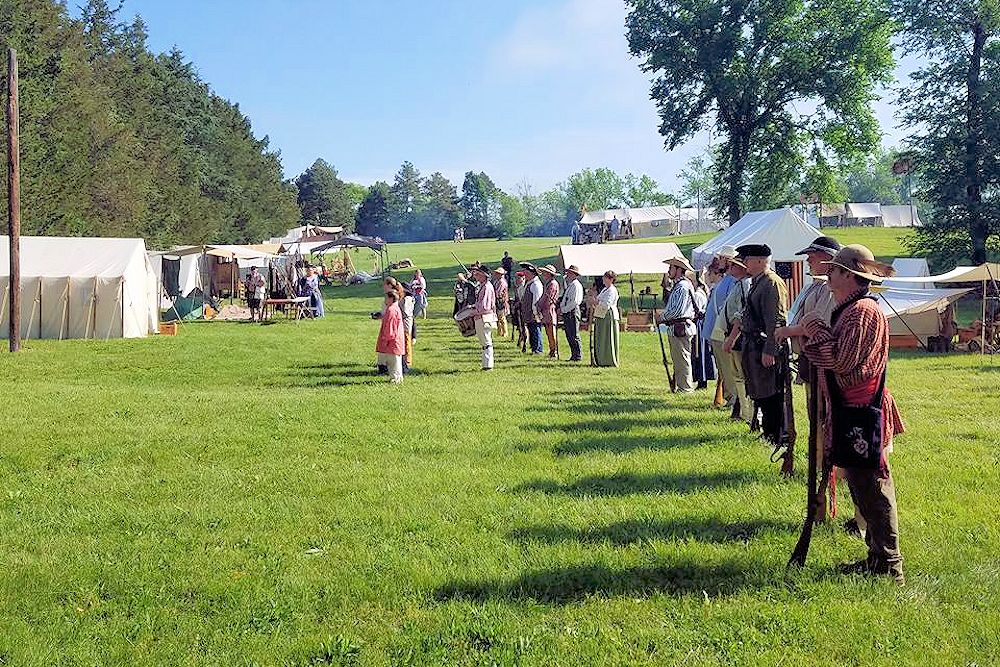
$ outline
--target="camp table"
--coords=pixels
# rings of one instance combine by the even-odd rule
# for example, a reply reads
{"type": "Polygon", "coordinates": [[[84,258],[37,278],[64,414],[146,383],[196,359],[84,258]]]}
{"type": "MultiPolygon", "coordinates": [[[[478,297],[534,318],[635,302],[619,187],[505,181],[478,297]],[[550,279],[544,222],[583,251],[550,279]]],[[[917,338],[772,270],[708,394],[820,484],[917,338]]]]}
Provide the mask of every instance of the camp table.
{"type": "Polygon", "coordinates": [[[307,305],[311,299],[307,296],[288,299],[266,299],[264,302],[264,312],[262,320],[268,320],[272,315],[274,310],[280,306],[285,306],[286,319],[290,318],[294,312],[294,318],[296,322],[304,317],[311,307],[307,305]]]}

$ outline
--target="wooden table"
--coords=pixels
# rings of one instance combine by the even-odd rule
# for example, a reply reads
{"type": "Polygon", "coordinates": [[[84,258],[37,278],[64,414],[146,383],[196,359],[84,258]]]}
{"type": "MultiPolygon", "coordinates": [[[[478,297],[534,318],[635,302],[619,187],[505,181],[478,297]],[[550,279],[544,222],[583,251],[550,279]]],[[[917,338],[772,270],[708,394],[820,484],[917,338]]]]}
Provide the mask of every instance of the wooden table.
{"type": "Polygon", "coordinates": [[[293,313],[296,322],[306,316],[307,312],[314,310],[309,305],[310,297],[304,296],[287,299],[266,299],[263,304],[264,310],[262,320],[269,320],[273,313],[278,307],[283,306],[285,311],[286,319],[291,318],[293,313]]]}

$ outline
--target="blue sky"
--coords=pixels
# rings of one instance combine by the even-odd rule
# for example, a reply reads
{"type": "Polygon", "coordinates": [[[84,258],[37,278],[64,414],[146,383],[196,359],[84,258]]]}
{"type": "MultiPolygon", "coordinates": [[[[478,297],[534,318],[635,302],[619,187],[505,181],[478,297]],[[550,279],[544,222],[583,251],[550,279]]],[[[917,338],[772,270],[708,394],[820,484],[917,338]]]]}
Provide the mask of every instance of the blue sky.
{"type": "MultiPolygon", "coordinates": [[[[149,27],[151,49],[164,52],[176,44],[218,94],[239,103],[258,136],[267,135],[281,152],[286,175],[292,178],[321,156],[334,165],[343,178],[366,184],[391,178],[403,160],[410,160],[424,174],[439,170],[459,185],[466,170],[484,170],[508,192],[524,181],[540,192],[584,167],[608,166],[621,173],[647,173],[671,191],[687,159],[705,150],[710,137],[702,136],[670,154],[664,150],[647,78],[626,50],[623,0],[506,0],[499,2],[452,0],[124,0],[123,17],[142,14],[149,27]]],[[[900,141],[888,103],[876,107],[890,146],[900,141]]]]}

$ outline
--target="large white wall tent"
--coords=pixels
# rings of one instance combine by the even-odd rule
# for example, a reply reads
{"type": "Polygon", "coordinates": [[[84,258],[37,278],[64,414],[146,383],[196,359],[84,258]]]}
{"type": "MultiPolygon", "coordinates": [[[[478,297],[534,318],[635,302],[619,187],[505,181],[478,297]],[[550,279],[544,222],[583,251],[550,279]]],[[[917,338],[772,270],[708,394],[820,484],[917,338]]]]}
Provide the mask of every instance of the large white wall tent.
{"type": "Polygon", "coordinates": [[[774,262],[797,262],[804,259],[794,254],[807,246],[821,234],[818,230],[810,226],[793,209],[778,209],[776,210],[747,213],[735,224],[692,251],[692,264],[699,269],[708,265],[723,246],[730,245],[735,247],[745,244],[767,244],[772,248],[774,262]]]}
{"type": "MultiPolygon", "coordinates": [[[[24,339],[98,339],[143,337],[158,329],[157,280],[142,239],[21,237],[21,334],[24,339]]],[[[9,238],[0,236],[0,336],[7,339],[10,330],[9,315],[10,284],[9,265],[9,238]]]]}
{"type": "Polygon", "coordinates": [[[883,205],[881,208],[881,226],[888,227],[919,227],[923,224],[919,217],[916,207],[908,205],[883,205]]]}

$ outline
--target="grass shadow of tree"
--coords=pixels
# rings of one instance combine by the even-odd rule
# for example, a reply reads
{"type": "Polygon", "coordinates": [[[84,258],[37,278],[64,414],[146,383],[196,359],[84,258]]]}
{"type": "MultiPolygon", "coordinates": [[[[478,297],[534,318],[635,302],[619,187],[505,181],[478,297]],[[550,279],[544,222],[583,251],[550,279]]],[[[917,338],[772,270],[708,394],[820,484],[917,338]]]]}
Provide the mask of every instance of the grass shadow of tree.
{"type": "Polygon", "coordinates": [[[518,541],[555,543],[573,541],[589,544],[609,544],[617,546],[625,546],[657,540],[662,541],[693,541],[718,544],[733,542],[748,543],[752,538],[771,533],[794,533],[799,527],[798,523],[771,519],[754,519],[745,521],[727,522],[721,519],[705,517],[684,517],[665,521],[629,520],[605,526],[590,526],[580,529],[564,526],[538,526],[511,531],[510,537],[518,541]]]}
{"type": "Polygon", "coordinates": [[[553,452],[558,456],[578,456],[598,452],[621,454],[644,450],[656,451],[697,447],[716,442],[717,438],[708,435],[688,436],[682,436],[675,433],[665,437],[654,437],[639,435],[611,436],[606,437],[586,436],[567,441],[554,447],[553,452]]]}
{"type": "Polygon", "coordinates": [[[691,493],[711,489],[733,488],[763,482],[776,483],[777,480],[763,477],[757,473],[749,471],[723,471],[711,473],[666,473],[646,474],[626,473],[604,476],[589,476],[570,483],[564,484],[551,480],[538,480],[520,485],[514,490],[524,493],[540,493],[578,497],[609,496],[626,496],[644,494],[677,493],[691,493]]]}

